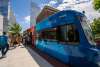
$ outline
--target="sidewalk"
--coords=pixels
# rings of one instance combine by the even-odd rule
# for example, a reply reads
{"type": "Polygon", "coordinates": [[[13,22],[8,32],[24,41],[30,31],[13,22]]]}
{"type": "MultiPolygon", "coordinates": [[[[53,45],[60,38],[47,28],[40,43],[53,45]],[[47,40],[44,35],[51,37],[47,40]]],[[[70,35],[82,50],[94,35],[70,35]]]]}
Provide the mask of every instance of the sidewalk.
{"type": "Polygon", "coordinates": [[[0,59],[0,67],[54,67],[46,61],[36,53],[32,50],[29,48],[25,49],[27,48],[16,47],[18,48],[12,49],[14,50],[9,50],[8,54],[7,52],[7,57],[2,59],[0,59]],[[32,54],[31,55],[28,51],[29,50],[30,50],[32,54]],[[28,50],[27,50],[27,49],[28,49],[28,50]]]}

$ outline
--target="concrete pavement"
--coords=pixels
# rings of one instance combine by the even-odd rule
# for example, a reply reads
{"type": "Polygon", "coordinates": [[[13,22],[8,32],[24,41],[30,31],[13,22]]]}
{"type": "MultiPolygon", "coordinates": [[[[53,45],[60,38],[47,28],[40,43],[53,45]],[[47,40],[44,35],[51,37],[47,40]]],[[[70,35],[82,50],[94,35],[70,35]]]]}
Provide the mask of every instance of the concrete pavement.
{"type": "Polygon", "coordinates": [[[27,48],[18,47],[12,50],[9,50],[8,54],[7,52],[7,57],[2,59],[0,59],[0,67],[54,67],[46,61],[40,56],[32,50],[29,48],[25,49],[27,48]],[[30,53],[31,51],[31,55],[30,53]]]}

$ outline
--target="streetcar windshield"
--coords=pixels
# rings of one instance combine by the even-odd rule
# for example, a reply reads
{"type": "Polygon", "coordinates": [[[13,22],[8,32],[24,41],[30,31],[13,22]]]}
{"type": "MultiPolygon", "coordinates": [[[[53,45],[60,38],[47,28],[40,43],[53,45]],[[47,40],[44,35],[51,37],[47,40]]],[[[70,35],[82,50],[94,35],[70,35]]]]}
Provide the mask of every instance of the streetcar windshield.
{"type": "Polygon", "coordinates": [[[85,35],[86,36],[88,40],[91,45],[96,45],[96,42],[95,44],[94,40],[91,27],[89,23],[89,22],[86,17],[83,17],[82,20],[81,24],[83,28],[85,35]]]}

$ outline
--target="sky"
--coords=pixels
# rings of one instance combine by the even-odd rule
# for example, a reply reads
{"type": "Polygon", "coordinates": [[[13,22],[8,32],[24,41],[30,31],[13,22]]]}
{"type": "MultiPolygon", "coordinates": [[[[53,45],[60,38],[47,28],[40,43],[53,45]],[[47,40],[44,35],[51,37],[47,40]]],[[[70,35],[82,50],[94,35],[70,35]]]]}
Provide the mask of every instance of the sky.
{"type": "Polygon", "coordinates": [[[30,25],[29,21],[31,20],[29,20],[30,16],[29,17],[30,13],[30,0],[10,0],[11,2],[11,6],[13,11],[16,18],[16,21],[22,26],[23,30],[27,30],[25,29],[29,28],[30,25]]]}
{"type": "MultiPolygon", "coordinates": [[[[72,9],[79,11],[81,11],[82,13],[83,10],[86,11],[86,16],[90,19],[88,20],[93,20],[93,18],[98,17],[100,17],[100,13],[99,13],[93,9],[92,2],[92,0],[33,0],[31,1],[33,2],[39,7],[42,9],[45,5],[49,5],[56,8],[60,10],[65,10],[66,8],[66,10],[71,8],[72,9]]],[[[17,22],[22,26],[23,30],[25,30],[30,27],[30,10],[31,10],[30,6],[31,2],[30,3],[31,0],[11,0],[11,6],[16,17],[17,22]]],[[[34,12],[33,14],[35,14],[34,12]]]]}

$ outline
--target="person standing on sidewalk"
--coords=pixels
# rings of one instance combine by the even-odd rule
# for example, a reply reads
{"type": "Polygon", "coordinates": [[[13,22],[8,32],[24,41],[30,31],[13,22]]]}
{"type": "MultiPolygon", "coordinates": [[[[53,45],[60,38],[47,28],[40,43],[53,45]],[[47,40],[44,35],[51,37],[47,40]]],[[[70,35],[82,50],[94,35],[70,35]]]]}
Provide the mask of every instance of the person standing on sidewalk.
{"type": "Polygon", "coordinates": [[[2,36],[0,36],[0,47],[2,55],[2,58],[5,57],[6,54],[9,49],[8,38],[6,35],[6,31],[5,33],[4,31],[2,36]]]}

